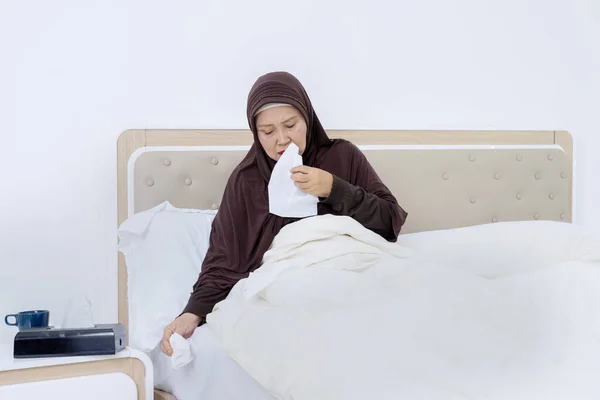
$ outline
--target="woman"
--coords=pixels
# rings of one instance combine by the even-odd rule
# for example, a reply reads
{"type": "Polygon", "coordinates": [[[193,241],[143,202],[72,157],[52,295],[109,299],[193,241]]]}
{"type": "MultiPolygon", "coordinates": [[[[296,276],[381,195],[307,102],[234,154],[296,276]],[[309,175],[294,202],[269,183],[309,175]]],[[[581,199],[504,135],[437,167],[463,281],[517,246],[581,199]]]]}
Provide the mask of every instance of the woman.
{"type": "Polygon", "coordinates": [[[222,201],[212,227],[209,246],[198,281],[182,314],[165,328],[161,348],[168,356],[173,353],[168,339],[175,332],[186,338],[190,337],[197,326],[201,325],[216,303],[226,298],[234,284],[259,267],[263,256],[282,227],[299,219],[285,218],[270,214],[267,187],[273,167],[291,142],[298,146],[304,165],[292,169],[292,178],[301,190],[319,197],[318,215],[329,214],[350,216],[366,227],[390,241],[396,241],[407,214],[379,178],[360,150],[348,141],[328,138],[301,83],[288,72],[274,72],[260,77],[250,91],[247,104],[247,118],[254,137],[254,143],[247,155],[231,174],[225,189],[222,201]]]}

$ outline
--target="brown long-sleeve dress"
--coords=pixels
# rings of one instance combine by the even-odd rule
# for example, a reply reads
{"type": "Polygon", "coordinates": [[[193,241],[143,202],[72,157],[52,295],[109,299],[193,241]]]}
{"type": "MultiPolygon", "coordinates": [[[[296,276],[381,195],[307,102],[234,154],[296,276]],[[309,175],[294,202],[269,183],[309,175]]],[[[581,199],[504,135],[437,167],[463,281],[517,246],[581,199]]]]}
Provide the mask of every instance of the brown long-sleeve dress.
{"type": "Polygon", "coordinates": [[[313,109],[308,96],[299,82],[291,74],[278,72],[265,75],[256,82],[249,95],[247,113],[250,126],[255,138],[254,144],[245,158],[230,176],[224,192],[223,199],[213,223],[207,251],[199,278],[195,284],[187,305],[183,311],[201,316],[201,323],[217,302],[226,298],[234,284],[259,267],[263,256],[282,227],[299,219],[280,217],[269,213],[268,191],[267,187],[274,161],[267,156],[259,143],[254,124],[254,112],[267,103],[288,103],[300,110],[307,122],[307,145],[303,155],[304,164],[330,172],[334,177],[332,189],[329,196],[318,203],[318,215],[329,214],[350,216],[366,227],[390,241],[396,240],[407,215],[373,169],[362,152],[353,144],[345,140],[328,138],[313,109]]]}

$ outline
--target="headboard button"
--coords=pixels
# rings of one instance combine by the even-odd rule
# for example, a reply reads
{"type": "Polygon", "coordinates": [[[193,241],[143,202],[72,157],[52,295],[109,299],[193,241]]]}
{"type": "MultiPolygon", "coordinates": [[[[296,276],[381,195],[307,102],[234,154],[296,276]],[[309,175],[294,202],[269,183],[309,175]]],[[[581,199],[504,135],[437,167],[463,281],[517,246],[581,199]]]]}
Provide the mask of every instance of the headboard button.
{"type": "Polygon", "coordinates": [[[522,154],[521,156],[520,154],[516,156],[516,160],[518,161],[522,161],[523,159],[522,154]]]}
{"type": "Polygon", "coordinates": [[[448,180],[449,179],[449,175],[446,173],[445,172],[442,176],[442,177],[444,180],[448,180]]]}
{"type": "Polygon", "coordinates": [[[171,161],[168,159],[166,159],[163,161],[165,166],[169,166],[171,165],[171,161]]]}
{"type": "Polygon", "coordinates": [[[565,219],[565,214],[563,213],[560,214],[560,219],[563,220],[565,219]]]}
{"type": "Polygon", "coordinates": [[[190,178],[186,178],[185,180],[185,184],[189,186],[192,184],[192,180],[190,178]]]}
{"type": "Polygon", "coordinates": [[[539,172],[535,174],[535,179],[537,180],[541,179],[541,175],[539,172]]]}
{"type": "Polygon", "coordinates": [[[519,200],[523,199],[522,198],[522,194],[521,193],[517,193],[516,198],[519,200]]]}
{"type": "Polygon", "coordinates": [[[211,162],[213,165],[217,165],[219,162],[217,158],[213,158],[212,157],[211,162]]]}
{"type": "Polygon", "coordinates": [[[564,172],[561,172],[560,176],[563,180],[564,179],[567,177],[567,174],[564,172]]]}
{"type": "Polygon", "coordinates": [[[548,154],[548,157],[547,157],[549,161],[553,161],[554,159],[554,157],[550,154],[548,154]]]}
{"type": "Polygon", "coordinates": [[[146,185],[150,187],[154,185],[154,181],[152,179],[148,179],[146,183],[148,184],[146,185]]]}
{"type": "Polygon", "coordinates": [[[212,204],[212,209],[214,210],[218,209],[218,204],[212,204]]]}
{"type": "Polygon", "coordinates": [[[540,218],[540,214],[539,213],[535,213],[534,215],[534,219],[537,220],[541,219],[540,218]]]}
{"type": "Polygon", "coordinates": [[[554,194],[552,193],[549,194],[549,199],[553,200],[554,198],[554,194]]]}
{"type": "Polygon", "coordinates": [[[476,199],[473,197],[470,198],[470,203],[473,204],[475,204],[476,203],[476,199]]]}
{"type": "Polygon", "coordinates": [[[470,155],[469,158],[470,161],[472,162],[476,161],[476,156],[474,155],[470,155]]]}
{"type": "Polygon", "coordinates": [[[498,222],[498,218],[494,216],[492,219],[493,224],[494,223],[498,222]]]}
{"type": "Polygon", "coordinates": [[[498,173],[497,172],[494,176],[495,181],[496,180],[499,180],[500,178],[500,174],[498,173]]]}

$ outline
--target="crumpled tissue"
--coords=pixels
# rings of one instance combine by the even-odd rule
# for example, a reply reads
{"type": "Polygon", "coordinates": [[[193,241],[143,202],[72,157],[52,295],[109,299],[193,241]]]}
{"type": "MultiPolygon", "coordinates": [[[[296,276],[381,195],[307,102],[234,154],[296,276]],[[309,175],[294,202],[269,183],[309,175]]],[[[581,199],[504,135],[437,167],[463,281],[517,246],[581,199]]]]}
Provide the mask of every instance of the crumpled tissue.
{"type": "Polygon", "coordinates": [[[180,335],[174,332],[169,339],[169,342],[173,350],[173,352],[170,358],[173,369],[178,369],[188,364],[193,359],[193,355],[191,349],[190,343],[180,335]]]}

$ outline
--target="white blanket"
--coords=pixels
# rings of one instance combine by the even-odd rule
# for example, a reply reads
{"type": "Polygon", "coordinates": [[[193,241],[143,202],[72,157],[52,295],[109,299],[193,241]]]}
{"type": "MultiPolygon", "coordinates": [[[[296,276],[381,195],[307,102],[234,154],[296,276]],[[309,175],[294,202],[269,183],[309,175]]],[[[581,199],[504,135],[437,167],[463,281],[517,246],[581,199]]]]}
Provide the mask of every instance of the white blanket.
{"type": "Polygon", "coordinates": [[[600,399],[600,264],[592,262],[564,262],[492,279],[461,269],[425,261],[408,249],[385,241],[348,217],[322,216],[303,220],[285,227],[276,238],[260,269],[236,285],[227,299],[217,305],[206,321],[230,355],[252,376],[278,399],[308,400],[399,399],[512,399],[600,399]]]}

